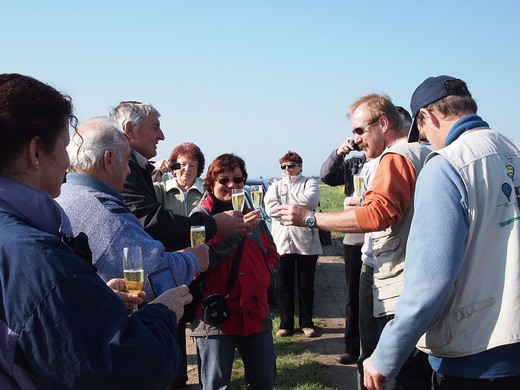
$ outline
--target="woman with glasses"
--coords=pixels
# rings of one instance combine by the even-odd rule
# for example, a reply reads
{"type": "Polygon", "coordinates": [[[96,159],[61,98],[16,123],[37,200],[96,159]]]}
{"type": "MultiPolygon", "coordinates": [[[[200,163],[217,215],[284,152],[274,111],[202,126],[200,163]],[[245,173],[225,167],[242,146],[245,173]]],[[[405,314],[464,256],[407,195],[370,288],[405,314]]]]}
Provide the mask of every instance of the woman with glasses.
{"type": "MultiPolygon", "coordinates": [[[[225,389],[229,387],[233,362],[236,348],[239,352],[244,364],[247,388],[258,389],[273,389],[276,367],[272,333],[272,321],[270,317],[267,292],[272,272],[278,264],[279,256],[268,228],[261,220],[259,210],[250,210],[244,205],[243,215],[246,228],[245,234],[234,234],[225,238],[219,235],[208,241],[212,255],[212,263],[209,270],[202,276],[202,302],[214,302],[210,307],[200,302],[190,326],[200,354],[200,378],[204,389],[225,389]]],[[[204,182],[207,192],[200,205],[193,210],[211,215],[233,209],[232,200],[232,189],[243,189],[247,176],[244,160],[233,154],[223,154],[215,159],[210,165],[204,182]]]]}
{"type": "Polygon", "coordinates": [[[314,277],[318,256],[323,253],[319,237],[318,229],[313,228],[314,223],[312,212],[306,227],[284,226],[281,222],[278,207],[282,204],[297,204],[313,211],[318,205],[320,196],[317,180],[302,175],[303,160],[297,153],[289,151],[279,159],[284,177],[270,186],[265,197],[265,204],[266,212],[273,219],[272,231],[278,252],[281,256],[278,272],[278,294],[280,313],[280,328],[275,335],[282,337],[292,334],[294,330],[294,298],[295,280],[297,285],[299,308],[299,326],[306,337],[315,337],[316,333],[312,319],[313,315],[314,289],[314,277]]]}

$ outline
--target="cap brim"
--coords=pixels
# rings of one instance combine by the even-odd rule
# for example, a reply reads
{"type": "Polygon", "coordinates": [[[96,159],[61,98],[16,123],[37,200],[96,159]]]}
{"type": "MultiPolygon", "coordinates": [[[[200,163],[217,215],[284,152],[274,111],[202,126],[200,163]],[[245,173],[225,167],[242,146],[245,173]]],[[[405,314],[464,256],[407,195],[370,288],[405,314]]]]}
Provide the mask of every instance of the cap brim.
{"type": "Polygon", "coordinates": [[[408,142],[410,143],[415,142],[419,142],[419,131],[417,127],[417,120],[416,116],[413,120],[411,125],[410,128],[408,136],[408,142]]]}

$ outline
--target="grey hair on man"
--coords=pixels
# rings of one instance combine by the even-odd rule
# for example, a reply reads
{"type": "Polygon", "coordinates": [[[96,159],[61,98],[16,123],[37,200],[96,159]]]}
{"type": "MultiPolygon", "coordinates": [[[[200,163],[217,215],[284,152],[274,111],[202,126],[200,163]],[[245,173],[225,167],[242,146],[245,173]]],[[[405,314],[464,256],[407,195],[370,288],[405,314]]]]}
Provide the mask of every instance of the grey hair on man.
{"type": "Polygon", "coordinates": [[[126,123],[131,123],[134,127],[139,128],[141,123],[141,118],[145,116],[152,115],[158,118],[162,115],[149,103],[143,103],[135,101],[121,101],[116,107],[111,110],[109,115],[116,120],[119,124],[121,129],[124,129],[126,123]]]}
{"type": "Polygon", "coordinates": [[[69,155],[71,172],[84,171],[89,171],[100,166],[103,162],[104,152],[111,149],[121,162],[123,161],[122,151],[124,146],[128,145],[128,141],[120,129],[119,124],[115,119],[104,116],[99,116],[87,120],[79,124],[76,131],[72,136],[67,149],[69,155]]]}

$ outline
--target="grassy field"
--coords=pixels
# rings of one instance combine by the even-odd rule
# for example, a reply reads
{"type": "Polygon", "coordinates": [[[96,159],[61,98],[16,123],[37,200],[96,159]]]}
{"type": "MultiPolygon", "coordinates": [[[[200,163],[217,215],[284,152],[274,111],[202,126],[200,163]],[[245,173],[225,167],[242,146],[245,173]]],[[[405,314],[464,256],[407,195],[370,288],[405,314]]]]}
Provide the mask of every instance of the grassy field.
{"type": "MultiPolygon", "coordinates": [[[[324,184],[320,184],[320,205],[319,209],[324,212],[328,212],[337,211],[343,210],[344,186],[332,187],[324,184]]],[[[334,238],[343,239],[344,233],[331,232],[334,238]]]]}
{"type": "MultiPolygon", "coordinates": [[[[296,332],[291,336],[283,338],[275,337],[275,348],[277,364],[277,375],[275,385],[275,389],[282,390],[296,389],[297,390],[331,390],[335,387],[329,387],[320,370],[320,365],[313,359],[314,355],[305,348],[305,343],[301,342],[304,336],[296,332]]],[[[320,185],[320,209],[323,211],[338,211],[343,209],[343,186],[334,187],[330,187],[326,185],[320,185]]],[[[233,369],[231,387],[237,389],[244,389],[245,387],[243,364],[237,352],[233,369]]],[[[273,320],[273,326],[275,330],[279,328],[279,317],[277,305],[273,305],[271,313],[273,320]]],[[[343,234],[337,233],[333,233],[333,237],[342,238],[343,234]]],[[[299,312],[296,307],[295,312],[299,312]]],[[[294,322],[297,323],[297,317],[294,322]]]]}

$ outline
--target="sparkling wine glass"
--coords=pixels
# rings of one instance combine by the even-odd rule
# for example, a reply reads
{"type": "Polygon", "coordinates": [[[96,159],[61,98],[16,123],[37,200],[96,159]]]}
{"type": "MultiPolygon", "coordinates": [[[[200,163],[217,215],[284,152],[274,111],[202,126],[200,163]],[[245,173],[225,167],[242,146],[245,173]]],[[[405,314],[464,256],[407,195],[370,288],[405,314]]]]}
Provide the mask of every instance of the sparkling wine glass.
{"type": "Polygon", "coordinates": [[[198,226],[191,226],[190,231],[190,235],[191,247],[194,247],[198,245],[206,243],[205,242],[205,226],[201,225],[196,225],[198,226]]]}
{"type": "MultiPolygon", "coordinates": [[[[141,247],[137,246],[123,248],[123,267],[124,277],[128,291],[132,294],[138,295],[141,290],[142,290],[144,282],[144,275],[142,255],[141,247]]],[[[133,311],[138,310],[137,305],[134,305],[133,311]]]]}
{"type": "Polygon", "coordinates": [[[244,189],[232,189],[232,200],[233,208],[234,210],[243,211],[245,199],[244,189]]]}

